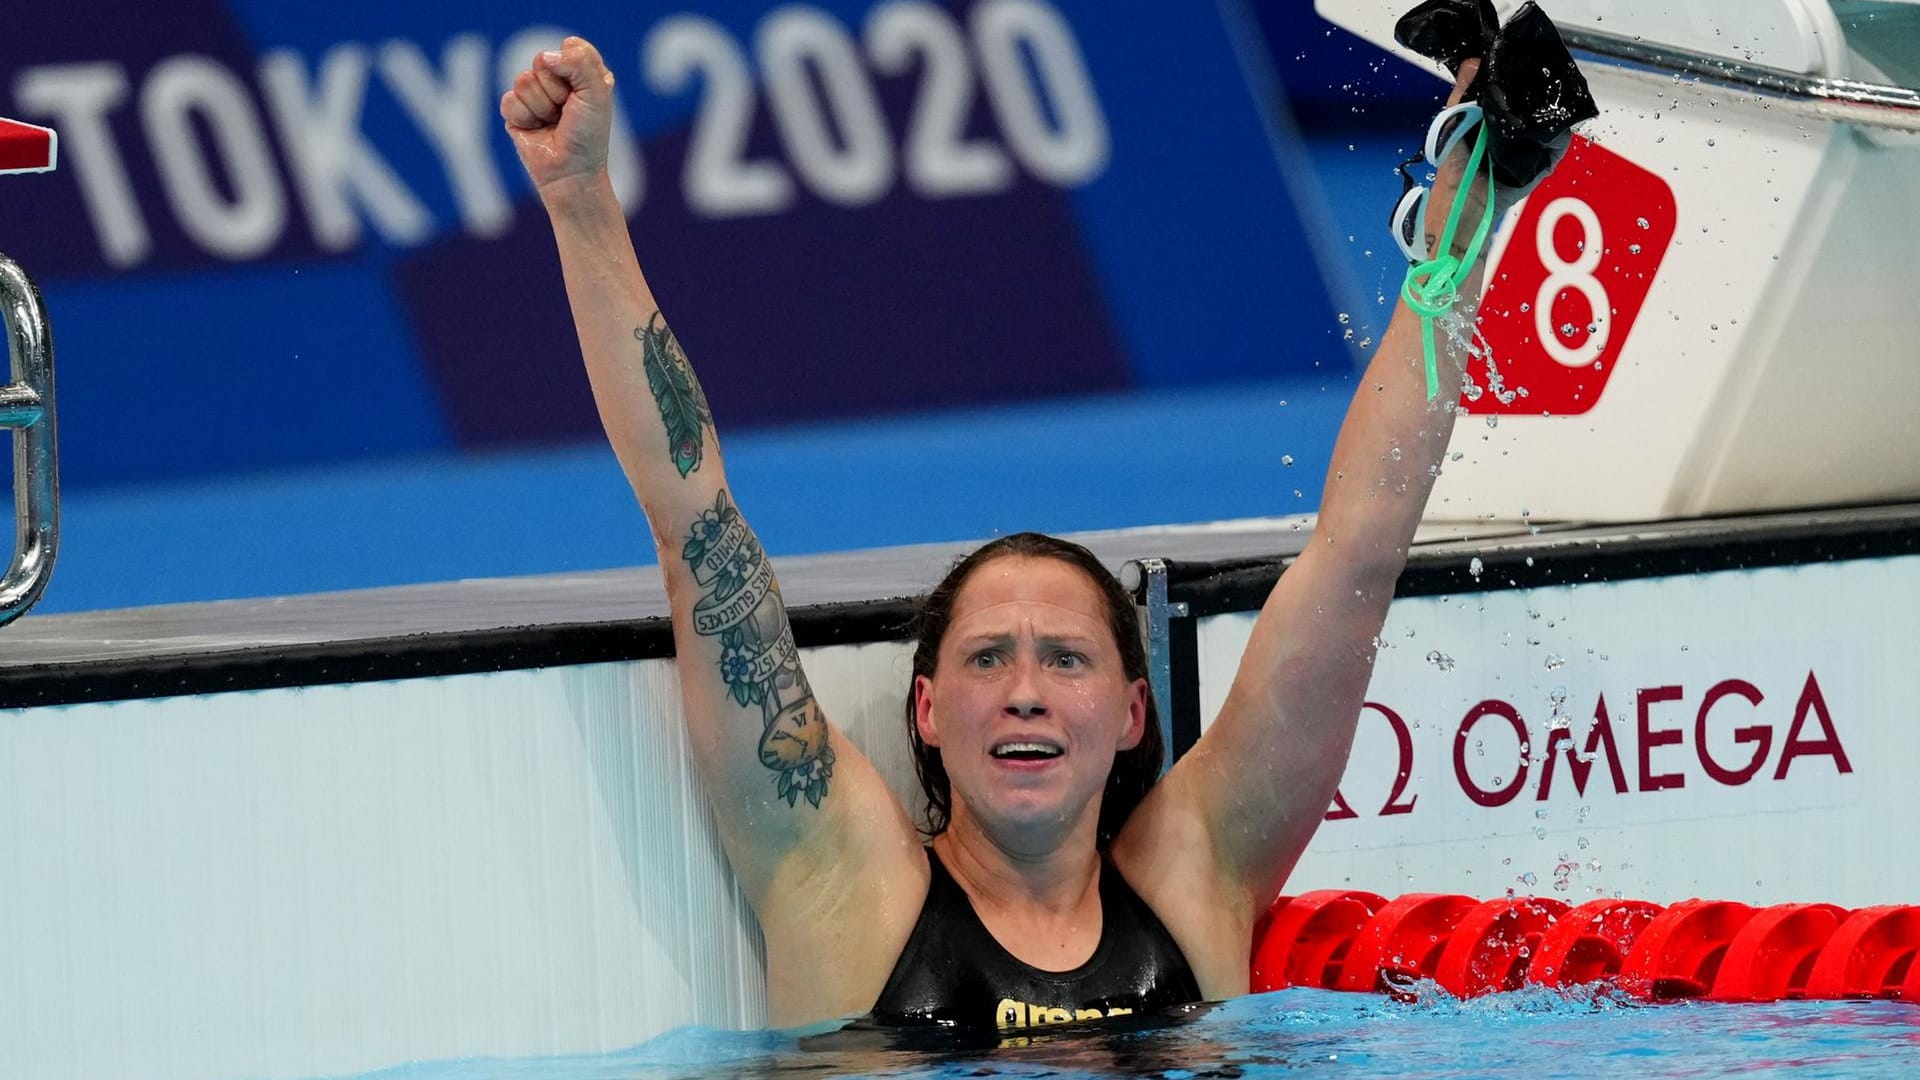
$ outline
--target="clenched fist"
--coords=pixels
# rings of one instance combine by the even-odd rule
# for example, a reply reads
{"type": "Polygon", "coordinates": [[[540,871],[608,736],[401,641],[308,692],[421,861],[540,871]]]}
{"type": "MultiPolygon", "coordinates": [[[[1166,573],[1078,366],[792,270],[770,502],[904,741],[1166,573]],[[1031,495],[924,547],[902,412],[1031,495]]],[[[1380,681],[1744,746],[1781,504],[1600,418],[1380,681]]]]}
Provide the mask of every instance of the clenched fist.
{"type": "Polygon", "coordinates": [[[613,108],[614,77],[593,45],[580,37],[568,37],[559,49],[537,53],[529,69],[520,73],[500,102],[500,111],[522,161],[542,198],[576,183],[604,175],[608,156],[608,141],[613,108]]]}

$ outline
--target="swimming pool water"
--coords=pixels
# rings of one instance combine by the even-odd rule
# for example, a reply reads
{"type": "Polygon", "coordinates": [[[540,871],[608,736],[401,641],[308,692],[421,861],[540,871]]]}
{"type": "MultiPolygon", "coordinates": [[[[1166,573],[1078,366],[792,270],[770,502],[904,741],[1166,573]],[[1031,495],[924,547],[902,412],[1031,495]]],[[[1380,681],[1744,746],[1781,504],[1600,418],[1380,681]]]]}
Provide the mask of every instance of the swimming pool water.
{"type": "Polygon", "coordinates": [[[1611,1077],[1904,1078],[1920,1075],[1920,1005],[1891,1002],[1691,1003],[1643,1007],[1601,999],[1571,1000],[1546,991],[1525,991],[1462,1002],[1428,987],[1415,1002],[1317,990],[1291,989],[1148,1018],[1059,1029],[1018,1046],[909,1037],[854,1027],[803,1038],[782,1034],[678,1029],[629,1050],[599,1056],[413,1064],[370,1074],[368,1080],[693,1080],[741,1077],[1093,1078],[1146,1076],[1178,1080],[1296,1076],[1559,1078],[1611,1077]]]}

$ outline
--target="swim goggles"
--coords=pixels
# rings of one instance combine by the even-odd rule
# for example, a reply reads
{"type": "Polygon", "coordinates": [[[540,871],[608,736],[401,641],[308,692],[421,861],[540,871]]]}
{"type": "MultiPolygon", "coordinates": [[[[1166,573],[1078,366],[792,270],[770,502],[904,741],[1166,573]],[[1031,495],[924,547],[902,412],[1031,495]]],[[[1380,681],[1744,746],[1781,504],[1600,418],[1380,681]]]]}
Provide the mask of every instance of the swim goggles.
{"type": "Polygon", "coordinates": [[[1483,110],[1478,103],[1468,101],[1443,109],[1431,122],[1421,154],[1409,158],[1398,167],[1404,182],[1403,193],[1393,212],[1391,226],[1396,244],[1411,262],[1401,289],[1402,300],[1421,317],[1427,396],[1430,402],[1440,394],[1434,321],[1451,307],[1485,246],[1496,216],[1492,163],[1488,157],[1483,110]],[[1430,190],[1415,180],[1412,170],[1426,163],[1437,170],[1452,152],[1477,131],[1483,136],[1475,138],[1435,253],[1428,252],[1425,241],[1425,227],[1430,190]],[[1487,190],[1481,217],[1463,254],[1453,254],[1453,243],[1468,201],[1470,186],[1485,171],[1487,190]]]}

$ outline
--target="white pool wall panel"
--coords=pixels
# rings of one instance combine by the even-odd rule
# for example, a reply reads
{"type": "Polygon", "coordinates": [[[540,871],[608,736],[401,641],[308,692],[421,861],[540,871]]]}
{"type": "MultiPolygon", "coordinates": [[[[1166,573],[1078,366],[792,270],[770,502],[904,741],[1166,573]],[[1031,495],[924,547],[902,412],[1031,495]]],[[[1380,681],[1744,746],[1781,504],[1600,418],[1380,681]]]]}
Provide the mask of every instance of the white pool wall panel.
{"type": "MultiPolygon", "coordinates": [[[[1817,900],[1851,907],[1920,901],[1920,832],[1911,827],[1920,724],[1913,723],[1913,613],[1920,608],[1920,557],[1908,556],[1552,587],[1402,598],[1391,607],[1341,791],[1355,815],[1325,821],[1286,885],[1290,894],[1317,888],[1550,896],[1571,902],[1621,895],[1666,904],[1696,896],[1766,904],[1817,900]],[[1601,702],[1613,743],[1586,753],[1601,702]],[[1577,786],[1565,740],[1586,759],[1584,791],[1577,786]],[[1404,754],[1387,712],[1403,722],[1409,741],[1404,754]]],[[[1252,612],[1204,618],[1199,627],[1201,717],[1211,720],[1223,702],[1252,625],[1252,612]]]]}
{"type": "MultiPolygon", "coordinates": [[[[0,891],[0,1077],[231,1078],[337,1076],[415,1060],[589,1053],[627,1047],[682,1024],[747,1029],[765,1024],[762,942],[729,872],[688,756],[673,661],[658,660],[0,712],[0,834],[8,837],[0,891]]],[[[805,661],[830,714],[896,785],[915,783],[900,731],[906,648],[892,643],[809,650],[805,661]]]]}

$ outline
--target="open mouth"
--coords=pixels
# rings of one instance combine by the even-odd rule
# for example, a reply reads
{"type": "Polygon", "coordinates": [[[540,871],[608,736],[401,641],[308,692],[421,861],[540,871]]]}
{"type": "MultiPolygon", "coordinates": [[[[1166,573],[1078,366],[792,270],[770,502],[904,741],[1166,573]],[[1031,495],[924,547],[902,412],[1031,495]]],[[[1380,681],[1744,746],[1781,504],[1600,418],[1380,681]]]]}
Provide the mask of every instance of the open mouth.
{"type": "Polygon", "coordinates": [[[1059,757],[1064,753],[1063,748],[1050,742],[1028,740],[1003,742],[992,747],[990,752],[993,757],[1000,760],[1028,762],[1039,762],[1059,757]]]}

